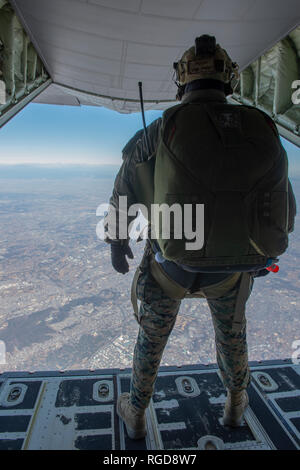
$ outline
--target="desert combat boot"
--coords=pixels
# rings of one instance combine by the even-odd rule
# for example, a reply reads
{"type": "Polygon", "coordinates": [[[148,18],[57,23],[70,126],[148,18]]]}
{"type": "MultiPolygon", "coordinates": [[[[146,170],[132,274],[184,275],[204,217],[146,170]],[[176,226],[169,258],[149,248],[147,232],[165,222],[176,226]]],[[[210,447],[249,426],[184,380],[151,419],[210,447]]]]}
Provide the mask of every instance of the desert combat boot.
{"type": "Polygon", "coordinates": [[[249,399],[246,390],[238,391],[232,391],[228,390],[227,399],[225,405],[224,413],[223,418],[223,424],[226,426],[238,427],[241,424],[244,412],[247,407],[249,403],[249,399]]]}
{"type": "Polygon", "coordinates": [[[128,436],[132,439],[140,439],[146,436],[146,431],[145,410],[138,408],[131,404],[130,399],[130,393],[124,393],[119,396],[117,403],[117,413],[120,418],[124,421],[126,428],[128,436]]]}

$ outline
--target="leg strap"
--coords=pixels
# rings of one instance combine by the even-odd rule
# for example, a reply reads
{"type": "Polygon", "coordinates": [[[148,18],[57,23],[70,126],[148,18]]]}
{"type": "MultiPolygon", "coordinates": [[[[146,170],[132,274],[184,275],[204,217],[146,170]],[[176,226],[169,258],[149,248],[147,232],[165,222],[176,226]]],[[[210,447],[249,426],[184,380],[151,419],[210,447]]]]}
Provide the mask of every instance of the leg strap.
{"type": "Polygon", "coordinates": [[[131,290],[131,302],[132,304],[135,317],[139,324],[138,317],[138,315],[139,311],[137,299],[137,285],[140,274],[145,270],[149,270],[149,257],[152,252],[151,250],[151,246],[148,239],[147,239],[146,243],[143,256],[139,266],[137,268],[132,281],[131,290]]]}
{"type": "Polygon", "coordinates": [[[134,312],[136,319],[138,319],[138,312],[137,293],[137,282],[141,271],[140,267],[138,267],[134,275],[131,288],[131,300],[134,312]]]}
{"type": "Polygon", "coordinates": [[[232,331],[237,333],[241,330],[244,324],[245,314],[245,307],[247,299],[249,294],[249,290],[251,278],[251,274],[244,272],[241,279],[239,290],[237,297],[235,308],[233,322],[232,331]]]}

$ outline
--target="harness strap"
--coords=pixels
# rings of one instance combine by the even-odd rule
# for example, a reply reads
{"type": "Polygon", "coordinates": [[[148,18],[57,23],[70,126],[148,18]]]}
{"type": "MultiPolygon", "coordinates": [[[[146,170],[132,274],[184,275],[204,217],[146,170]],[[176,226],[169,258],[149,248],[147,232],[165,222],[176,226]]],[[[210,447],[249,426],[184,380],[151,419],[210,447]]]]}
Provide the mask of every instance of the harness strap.
{"type": "Polygon", "coordinates": [[[135,317],[138,318],[138,311],[137,292],[137,282],[141,271],[140,267],[138,267],[134,275],[131,287],[131,301],[134,312],[135,317]]]}
{"type": "Polygon", "coordinates": [[[148,269],[149,263],[148,264],[147,259],[151,253],[151,247],[149,241],[150,240],[147,240],[143,256],[139,266],[138,266],[136,270],[132,281],[131,290],[131,301],[135,316],[137,321],[138,321],[138,314],[139,312],[137,294],[137,285],[140,274],[142,273],[144,269],[148,269]],[[147,263],[148,265],[146,268],[147,263]]]}
{"type": "Polygon", "coordinates": [[[245,307],[249,292],[250,283],[251,279],[251,275],[247,272],[243,272],[239,289],[236,302],[234,314],[233,321],[232,331],[236,333],[242,329],[244,323],[245,315],[245,307]]]}

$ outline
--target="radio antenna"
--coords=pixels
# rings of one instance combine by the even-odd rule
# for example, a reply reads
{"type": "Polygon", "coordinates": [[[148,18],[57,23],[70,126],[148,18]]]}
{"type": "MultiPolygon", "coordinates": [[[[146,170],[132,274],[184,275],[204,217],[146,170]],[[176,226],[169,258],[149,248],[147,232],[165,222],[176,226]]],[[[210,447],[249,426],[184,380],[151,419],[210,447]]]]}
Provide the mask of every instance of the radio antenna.
{"type": "Polygon", "coordinates": [[[142,87],[142,82],[138,82],[139,90],[140,101],[141,107],[142,117],[143,121],[144,131],[148,156],[150,156],[150,149],[149,144],[147,131],[145,119],[144,108],[143,96],[142,87]]]}

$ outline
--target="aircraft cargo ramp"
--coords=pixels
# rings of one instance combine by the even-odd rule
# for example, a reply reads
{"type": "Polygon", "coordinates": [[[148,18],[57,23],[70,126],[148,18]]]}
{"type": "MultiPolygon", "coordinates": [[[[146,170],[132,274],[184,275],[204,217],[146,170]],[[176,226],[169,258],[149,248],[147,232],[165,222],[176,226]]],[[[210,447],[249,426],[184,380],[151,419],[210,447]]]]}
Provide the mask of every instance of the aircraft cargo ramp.
{"type": "Polygon", "coordinates": [[[216,365],[193,365],[177,367],[161,367],[152,400],[147,412],[147,435],[145,439],[134,441],[129,439],[122,422],[116,414],[116,399],[119,394],[129,389],[130,370],[88,370],[45,372],[6,372],[0,375],[0,449],[25,450],[150,450],[187,450],[191,451],[208,450],[296,450],[300,448],[300,365],[287,360],[250,363],[252,380],[249,390],[250,404],[245,413],[245,418],[240,428],[223,427],[222,417],[225,400],[225,391],[221,382],[216,365]]]}

